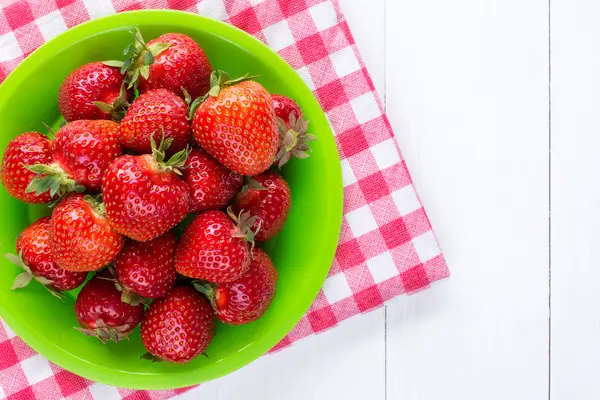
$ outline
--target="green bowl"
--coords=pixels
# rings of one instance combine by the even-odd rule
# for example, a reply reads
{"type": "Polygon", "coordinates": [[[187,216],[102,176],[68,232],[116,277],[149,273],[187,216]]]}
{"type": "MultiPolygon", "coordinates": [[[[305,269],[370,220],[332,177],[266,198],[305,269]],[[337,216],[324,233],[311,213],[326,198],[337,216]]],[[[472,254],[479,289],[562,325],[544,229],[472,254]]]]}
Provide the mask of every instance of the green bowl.
{"type": "MultiPolygon", "coordinates": [[[[139,357],[145,352],[136,331],[128,342],[104,345],[94,338],[84,336],[72,328],[78,324],[72,310],[76,293],[69,293],[65,304],[54,298],[36,283],[18,291],[11,291],[10,287],[19,269],[2,258],[0,268],[0,315],[20,337],[34,349],[61,367],[92,380],[115,386],[138,389],[164,389],[190,386],[225,375],[249,363],[268,351],[288,333],[306,312],[322,286],[334,257],[340,230],[342,214],[342,186],[340,162],[332,132],[325,116],[310,90],[287,63],[262,43],[246,33],[230,25],[193,14],[171,11],[136,11],[109,16],[80,25],[55,38],[27,57],[0,87],[0,118],[2,130],[0,145],[2,151],[13,137],[23,132],[33,130],[45,132],[44,123],[55,125],[60,119],[57,103],[57,92],[62,81],[76,67],[92,61],[122,58],[122,50],[130,40],[129,28],[136,25],[147,40],[168,32],[181,32],[194,38],[205,50],[214,68],[226,70],[233,76],[249,73],[261,75],[257,80],[271,92],[288,95],[298,101],[310,122],[310,131],[318,135],[310,159],[291,161],[282,171],[292,190],[293,204],[289,220],[280,235],[265,247],[271,256],[279,273],[276,298],[266,314],[254,323],[237,327],[218,324],[213,342],[207,350],[210,359],[200,357],[185,365],[146,362],[139,357]]],[[[46,206],[30,206],[11,198],[4,189],[0,189],[0,204],[3,215],[0,237],[1,253],[14,252],[15,239],[26,226],[49,211],[46,206]]]]}

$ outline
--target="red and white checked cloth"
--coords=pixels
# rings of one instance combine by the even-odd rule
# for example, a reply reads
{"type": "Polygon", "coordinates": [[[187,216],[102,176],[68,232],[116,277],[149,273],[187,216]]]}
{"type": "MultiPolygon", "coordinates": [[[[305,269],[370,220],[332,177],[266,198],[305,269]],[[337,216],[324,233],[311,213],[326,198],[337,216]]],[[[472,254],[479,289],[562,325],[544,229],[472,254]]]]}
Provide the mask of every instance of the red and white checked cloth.
{"type": "MultiPolygon", "coordinates": [[[[293,330],[275,349],[281,349],[306,336],[321,332],[352,316],[374,309],[393,297],[422,290],[432,282],[447,277],[449,273],[425,212],[417,194],[371,80],[362,62],[347,24],[335,0],[0,0],[0,83],[32,51],[58,34],[82,22],[121,11],[145,8],[165,8],[185,10],[229,22],[257,37],[286,59],[314,92],[326,113],[334,131],[342,164],[345,198],[343,224],[336,258],[322,290],[308,312],[293,330]]],[[[0,398],[19,399],[100,399],[118,397],[130,399],[167,399],[185,390],[143,392],[113,388],[86,380],[55,366],[29,348],[3,322],[0,326],[0,398]]]]}

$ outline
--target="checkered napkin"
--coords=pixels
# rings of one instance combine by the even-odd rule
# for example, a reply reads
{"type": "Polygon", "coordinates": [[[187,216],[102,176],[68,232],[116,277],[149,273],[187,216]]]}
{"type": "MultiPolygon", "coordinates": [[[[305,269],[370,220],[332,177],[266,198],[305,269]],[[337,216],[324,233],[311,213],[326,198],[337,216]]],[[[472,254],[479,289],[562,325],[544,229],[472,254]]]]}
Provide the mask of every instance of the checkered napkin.
{"type": "MultiPolygon", "coordinates": [[[[257,37],[286,59],[314,92],[327,115],[335,134],[342,165],[345,198],[343,223],[337,255],[322,290],[308,312],[293,330],[274,350],[281,349],[305,337],[333,327],[343,320],[378,307],[391,298],[425,289],[432,282],[448,276],[448,270],[422,205],[416,193],[386,117],[336,0],[15,0],[0,0],[0,82],[32,51],[61,32],[88,20],[121,11],[144,8],[166,8],[186,10],[229,22],[257,37]]],[[[19,399],[95,398],[160,399],[173,397],[183,390],[143,392],[115,388],[91,382],[61,369],[34,352],[3,323],[0,327],[0,398],[19,399]]]]}

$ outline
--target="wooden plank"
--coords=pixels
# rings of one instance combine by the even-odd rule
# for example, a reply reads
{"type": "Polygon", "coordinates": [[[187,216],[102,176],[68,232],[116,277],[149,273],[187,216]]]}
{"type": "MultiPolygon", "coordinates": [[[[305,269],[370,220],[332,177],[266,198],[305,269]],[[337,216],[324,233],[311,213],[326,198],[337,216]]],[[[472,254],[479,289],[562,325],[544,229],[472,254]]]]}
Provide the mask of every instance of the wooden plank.
{"type": "Polygon", "coordinates": [[[596,249],[600,224],[600,188],[598,184],[600,132],[600,75],[600,24],[600,3],[590,0],[552,0],[552,239],[552,243],[551,395],[552,400],[595,399],[600,396],[600,382],[597,377],[600,366],[600,273],[596,249]]]}
{"type": "Polygon", "coordinates": [[[384,309],[382,308],[371,313],[348,320],[336,328],[296,343],[292,347],[271,355],[264,356],[250,365],[232,374],[218,380],[205,384],[179,397],[191,400],[200,398],[224,400],[252,399],[273,400],[339,399],[360,400],[368,399],[385,400],[385,386],[384,309]]]}
{"type": "Polygon", "coordinates": [[[358,48],[379,95],[382,100],[385,98],[386,52],[386,43],[385,14],[386,0],[369,0],[367,7],[364,0],[340,0],[340,5],[347,21],[350,27],[358,48]]]}
{"type": "MultiPolygon", "coordinates": [[[[264,400],[279,400],[334,399],[361,400],[365,399],[384,400],[385,396],[385,312],[383,308],[366,315],[356,317],[327,332],[304,340],[289,348],[272,355],[267,355],[239,371],[216,381],[205,384],[179,397],[185,399],[206,398],[224,400],[228,399],[257,398],[264,400]]],[[[384,10],[385,0],[372,0],[369,7],[365,9],[363,0],[341,0],[340,4],[375,85],[381,97],[385,96],[385,14],[384,10]]]]}
{"type": "Polygon", "coordinates": [[[535,400],[548,398],[548,297],[549,293],[548,264],[549,123],[548,118],[548,2],[526,2],[518,0],[421,0],[399,0],[387,2],[387,110],[416,185],[428,211],[453,275],[450,279],[423,293],[397,300],[388,305],[387,362],[388,399],[522,399],[535,400]]]}

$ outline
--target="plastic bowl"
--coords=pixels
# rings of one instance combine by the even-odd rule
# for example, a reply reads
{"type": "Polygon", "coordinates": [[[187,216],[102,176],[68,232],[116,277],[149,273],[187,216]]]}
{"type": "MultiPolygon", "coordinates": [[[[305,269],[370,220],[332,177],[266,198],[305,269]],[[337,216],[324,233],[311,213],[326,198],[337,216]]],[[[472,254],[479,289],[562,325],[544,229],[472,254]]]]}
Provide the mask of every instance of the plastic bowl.
{"type": "MultiPolygon", "coordinates": [[[[121,387],[139,389],[165,389],[189,386],[225,375],[249,363],[265,353],[280,341],[304,315],[320,290],[334,257],[340,230],[342,214],[342,186],[340,162],[333,135],[323,112],[309,89],[289,65],[262,43],[246,33],[230,25],[193,14],[173,11],[136,11],[114,15],[82,24],[53,39],[28,57],[0,86],[0,118],[1,124],[0,147],[2,151],[14,136],[29,130],[46,131],[43,124],[56,125],[60,119],[57,103],[57,93],[62,80],[77,67],[94,60],[122,59],[122,50],[131,39],[129,32],[132,26],[138,26],[147,40],[168,32],[181,32],[194,38],[205,50],[214,68],[228,71],[232,77],[248,73],[261,75],[257,80],[271,92],[289,95],[299,103],[310,122],[310,131],[318,135],[310,159],[291,161],[282,171],[292,190],[293,204],[289,220],[280,235],[265,247],[271,256],[279,273],[277,296],[266,314],[254,323],[237,327],[218,324],[215,337],[207,352],[210,358],[200,357],[187,364],[154,363],[139,359],[144,350],[136,330],[127,342],[103,345],[97,339],[84,336],[73,328],[77,323],[72,309],[76,293],[69,293],[65,304],[54,298],[36,283],[18,291],[11,291],[10,287],[19,269],[4,259],[0,262],[0,315],[17,334],[34,349],[61,367],[92,380],[121,387]]],[[[1,253],[14,252],[16,236],[29,224],[41,216],[49,214],[48,206],[29,206],[10,197],[5,189],[0,189],[0,204],[3,216],[0,234],[1,253]]]]}

